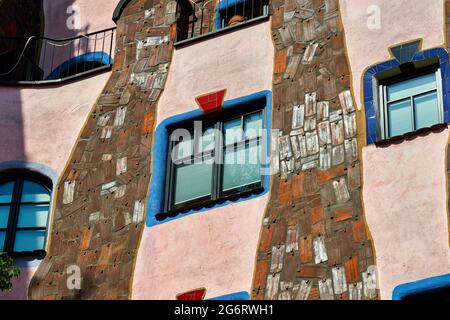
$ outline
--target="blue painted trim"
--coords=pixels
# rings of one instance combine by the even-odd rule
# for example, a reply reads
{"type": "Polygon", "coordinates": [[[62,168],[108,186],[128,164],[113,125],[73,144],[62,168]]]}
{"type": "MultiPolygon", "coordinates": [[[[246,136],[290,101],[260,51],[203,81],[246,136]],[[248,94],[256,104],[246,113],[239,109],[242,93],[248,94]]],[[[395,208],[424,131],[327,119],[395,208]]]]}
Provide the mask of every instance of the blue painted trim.
{"type": "MultiPolygon", "coordinates": [[[[199,109],[198,109],[166,119],[156,128],[154,137],[152,175],[149,197],[147,208],[146,225],[150,227],[161,224],[193,214],[228,205],[232,203],[249,200],[264,195],[269,191],[270,177],[269,173],[270,167],[269,160],[266,161],[267,165],[263,167],[264,171],[263,180],[264,191],[258,194],[253,194],[233,200],[226,201],[207,207],[191,210],[185,213],[179,214],[174,218],[169,217],[161,221],[156,220],[156,214],[163,212],[164,208],[164,203],[166,179],[166,161],[169,150],[169,127],[186,120],[193,121],[202,117],[204,113],[199,109]]],[[[262,91],[253,94],[224,102],[223,109],[233,109],[265,98],[265,128],[270,129],[271,109],[271,104],[272,96],[271,91],[262,91]]],[[[266,131],[266,139],[267,143],[266,154],[268,160],[270,156],[270,130],[266,131]]]]}
{"type": "MultiPolygon", "coordinates": [[[[371,67],[365,72],[363,80],[364,104],[365,108],[366,126],[367,144],[370,145],[382,139],[379,130],[379,119],[377,118],[378,102],[373,100],[375,95],[373,91],[375,79],[376,75],[380,73],[400,66],[400,62],[395,59],[393,59],[371,67]]],[[[449,123],[450,121],[450,80],[449,55],[445,49],[441,48],[432,49],[416,53],[411,61],[415,62],[435,57],[439,58],[442,78],[443,109],[444,118],[444,122],[449,123]]]]}
{"type": "Polygon", "coordinates": [[[225,295],[213,298],[207,299],[208,300],[229,300],[227,301],[236,300],[250,300],[250,296],[248,292],[242,291],[244,292],[239,292],[225,295]]]}
{"type": "Polygon", "coordinates": [[[113,59],[107,54],[103,52],[97,51],[99,52],[91,52],[83,54],[79,56],[74,57],[68,60],[57,67],[44,79],[47,80],[53,80],[58,79],[72,66],[79,63],[86,62],[96,62],[100,63],[104,65],[109,65],[113,63],[113,59]]]}
{"type": "Polygon", "coordinates": [[[393,292],[392,299],[395,300],[402,300],[406,297],[411,295],[423,293],[429,291],[443,288],[450,287],[450,274],[446,274],[448,275],[439,276],[413,282],[400,285],[395,288],[393,292]]]}

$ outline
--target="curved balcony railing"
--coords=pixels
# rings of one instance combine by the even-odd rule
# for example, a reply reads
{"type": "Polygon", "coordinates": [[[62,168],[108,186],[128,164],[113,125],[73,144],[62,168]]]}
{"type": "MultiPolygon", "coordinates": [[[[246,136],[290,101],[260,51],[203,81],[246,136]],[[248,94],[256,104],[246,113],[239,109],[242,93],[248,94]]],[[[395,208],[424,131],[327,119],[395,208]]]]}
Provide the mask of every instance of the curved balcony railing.
{"type": "Polygon", "coordinates": [[[0,83],[18,83],[59,82],[92,73],[111,68],[113,61],[113,52],[116,28],[114,27],[99,31],[69,38],[59,39],[53,39],[45,37],[14,38],[12,37],[0,37],[0,83]]]}

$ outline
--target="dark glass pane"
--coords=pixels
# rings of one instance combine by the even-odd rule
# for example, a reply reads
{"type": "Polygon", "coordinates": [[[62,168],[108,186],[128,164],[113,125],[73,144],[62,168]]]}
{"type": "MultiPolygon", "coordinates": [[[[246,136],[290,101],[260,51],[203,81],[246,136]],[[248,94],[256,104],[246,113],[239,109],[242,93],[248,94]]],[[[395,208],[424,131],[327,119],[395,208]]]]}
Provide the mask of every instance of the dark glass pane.
{"type": "Polygon", "coordinates": [[[47,222],[49,211],[49,205],[22,205],[20,208],[18,223],[18,228],[31,227],[47,227],[47,222]]]}
{"type": "Polygon", "coordinates": [[[14,182],[10,182],[0,186],[0,203],[11,203],[12,199],[12,195],[14,186],[14,182]]]}
{"type": "Polygon", "coordinates": [[[14,246],[14,252],[22,252],[27,251],[42,250],[44,249],[45,237],[46,231],[42,230],[34,231],[36,230],[17,230],[16,235],[14,246]]]}
{"type": "Polygon", "coordinates": [[[227,191],[233,189],[247,186],[256,183],[261,182],[261,171],[260,158],[261,148],[259,143],[257,144],[255,140],[254,142],[244,148],[242,147],[237,149],[231,148],[226,148],[224,155],[223,182],[223,191],[227,191]]]}
{"type": "Polygon", "coordinates": [[[175,178],[176,182],[175,193],[175,204],[179,204],[207,196],[211,196],[212,192],[213,159],[204,162],[176,167],[175,178]]]}
{"type": "Polygon", "coordinates": [[[10,207],[11,206],[0,206],[0,229],[3,228],[7,228],[9,215],[10,207]]]}
{"type": "Polygon", "coordinates": [[[50,193],[46,188],[39,184],[29,181],[24,181],[22,196],[21,202],[50,202],[50,193]]]}

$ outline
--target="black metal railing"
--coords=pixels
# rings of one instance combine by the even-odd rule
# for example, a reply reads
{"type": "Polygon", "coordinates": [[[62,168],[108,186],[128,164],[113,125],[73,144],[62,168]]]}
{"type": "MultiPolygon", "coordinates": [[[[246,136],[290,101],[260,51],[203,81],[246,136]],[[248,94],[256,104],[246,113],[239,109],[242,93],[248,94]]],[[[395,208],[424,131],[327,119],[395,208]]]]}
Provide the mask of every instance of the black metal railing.
{"type": "Polygon", "coordinates": [[[193,38],[232,26],[244,23],[269,14],[269,0],[218,0],[214,8],[212,0],[185,0],[179,2],[177,11],[178,21],[178,26],[177,41],[181,41],[193,38]]]}
{"type": "Polygon", "coordinates": [[[108,29],[64,39],[53,39],[45,37],[14,38],[12,37],[0,37],[0,82],[26,82],[49,81],[59,81],[78,76],[103,69],[110,68],[113,62],[112,56],[114,45],[116,26],[108,29]]]}

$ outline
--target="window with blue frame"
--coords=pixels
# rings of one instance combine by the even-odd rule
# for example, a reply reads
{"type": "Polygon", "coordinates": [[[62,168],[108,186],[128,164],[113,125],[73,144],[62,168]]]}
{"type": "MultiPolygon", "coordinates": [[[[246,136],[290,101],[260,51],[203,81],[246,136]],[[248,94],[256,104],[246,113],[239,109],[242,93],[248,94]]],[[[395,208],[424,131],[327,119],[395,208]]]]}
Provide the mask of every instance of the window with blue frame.
{"type": "Polygon", "coordinates": [[[437,129],[450,121],[450,73],[448,52],[442,48],[436,48],[419,52],[420,41],[412,41],[411,43],[394,47],[390,49],[394,59],[372,66],[366,70],[363,80],[364,104],[366,122],[367,144],[377,143],[390,138],[402,136],[425,128],[437,129]]]}
{"type": "Polygon", "coordinates": [[[380,96],[380,123],[382,138],[389,138],[402,135],[406,133],[429,127],[443,122],[443,115],[440,68],[428,69],[406,76],[402,75],[387,79],[380,82],[379,92],[380,96]]]}
{"type": "Polygon", "coordinates": [[[261,160],[264,153],[264,109],[258,108],[244,114],[231,114],[215,119],[209,119],[181,125],[171,129],[170,140],[170,151],[168,156],[167,165],[165,208],[167,212],[180,211],[210,204],[246,194],[258,191],[263,189],[263,182],[261,160]]]}
{"type": "Polygon", "coordinates": [[[33,175],[15,175],[0,181],[0,252],[15,253],[27,253],[43,251],[45,247],[48,220],[51,195],[51,183],[45,179],[41,179],[33,175]]]}

